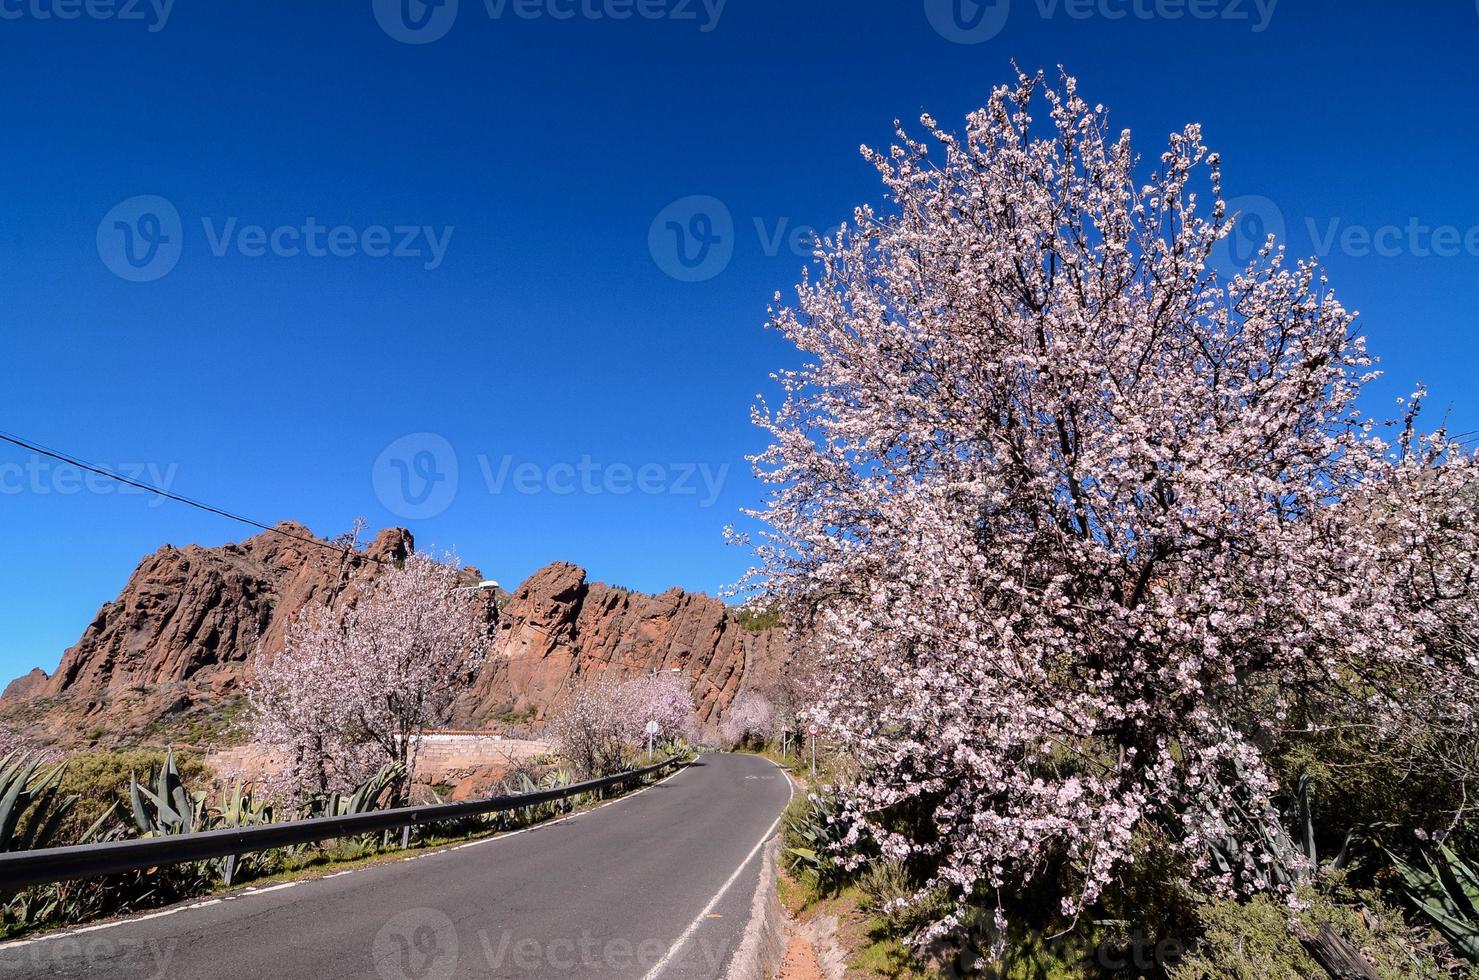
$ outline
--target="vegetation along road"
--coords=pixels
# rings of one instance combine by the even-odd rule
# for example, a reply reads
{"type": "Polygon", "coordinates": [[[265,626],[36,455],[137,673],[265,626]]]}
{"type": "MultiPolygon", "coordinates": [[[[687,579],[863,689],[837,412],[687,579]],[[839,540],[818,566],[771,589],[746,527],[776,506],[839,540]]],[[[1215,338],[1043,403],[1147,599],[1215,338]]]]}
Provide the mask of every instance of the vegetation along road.
{"type": "Polygon", "coordinates": [[[243,891],[98,928],[66,931],[0,947],[0,978],[106,977],[110,980],[216,980],[220,977],[413,980],[498,977],[714,978],[722,975],[745,930],[762,863],[762,842],[770,837],[791,792],[786,775],[760,756],[713,755],[642,792],[531,830],[314,880],[243,891]]]}

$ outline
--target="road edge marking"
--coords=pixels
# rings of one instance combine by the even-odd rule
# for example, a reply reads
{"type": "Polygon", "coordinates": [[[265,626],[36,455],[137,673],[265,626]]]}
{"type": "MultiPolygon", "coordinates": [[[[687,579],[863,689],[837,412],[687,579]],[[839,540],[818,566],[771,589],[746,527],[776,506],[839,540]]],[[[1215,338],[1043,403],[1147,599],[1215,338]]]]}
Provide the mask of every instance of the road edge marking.
{"type": "Polygon", "coordinates": [[[767,757],[769,762],[781,770],[788,787],[788,798],[782,811],[714,896],[678,938],[663,957],[644,975],[643,980],[654,980],[672,961],[676,955],[705,921],[707,917],[724,897],[746,868],[777,831],[784,816],[784,812],[795,796],[795,783],[780,765],[767,757]]]}

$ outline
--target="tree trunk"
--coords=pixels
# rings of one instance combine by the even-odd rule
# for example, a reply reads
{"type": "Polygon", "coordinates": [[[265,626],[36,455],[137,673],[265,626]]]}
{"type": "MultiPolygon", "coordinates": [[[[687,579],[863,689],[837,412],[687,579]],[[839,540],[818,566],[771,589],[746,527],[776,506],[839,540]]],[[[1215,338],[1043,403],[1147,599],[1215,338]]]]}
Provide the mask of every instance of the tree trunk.
{"type": "Polygon", "coordinates": [[[1295,930],[1295,935],[1312,958],[1335,980],[1381,980],[1376,970],[1354,945],[1338,933],[1328,923],[1322,926],[1318,934],[1313,936],[1302,928],[1295,930]]]}

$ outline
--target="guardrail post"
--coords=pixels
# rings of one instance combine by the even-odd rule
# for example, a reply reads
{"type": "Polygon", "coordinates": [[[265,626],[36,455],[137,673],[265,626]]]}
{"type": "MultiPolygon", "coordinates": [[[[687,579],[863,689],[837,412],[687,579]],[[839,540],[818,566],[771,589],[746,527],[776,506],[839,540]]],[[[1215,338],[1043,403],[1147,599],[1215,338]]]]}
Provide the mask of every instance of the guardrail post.
{"type": "Polygon", "coordinates": [[[401,846],[403,850],[409,849],[410,843],[411,824],[407,824],[403,829],[402,835],[401,846]]]}
{"type": "Polygon", "coordinates": [[[238,859],[238,855],[231,855],[226,858],[224,873],[224,886],[228,888],[232,886],[235,874],[238,859]]]}

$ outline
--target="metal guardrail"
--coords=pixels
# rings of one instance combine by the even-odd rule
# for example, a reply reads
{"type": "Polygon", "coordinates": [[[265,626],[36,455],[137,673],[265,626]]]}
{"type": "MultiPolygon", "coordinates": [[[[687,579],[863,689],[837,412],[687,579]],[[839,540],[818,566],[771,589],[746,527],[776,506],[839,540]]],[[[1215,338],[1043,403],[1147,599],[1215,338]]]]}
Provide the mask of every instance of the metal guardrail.
{"type": "Polygon", "coordinates": [[[455,803],[405,807],[339,817],[323,817],[181,835],[5,853],[0,853],[0,889],[89,878],[196,861],[233,857],[257,851],[323,841],[524,808],[623,785],[680,763],[676,756],[653,765],[611,776],[548,790],[455,803]]]}

